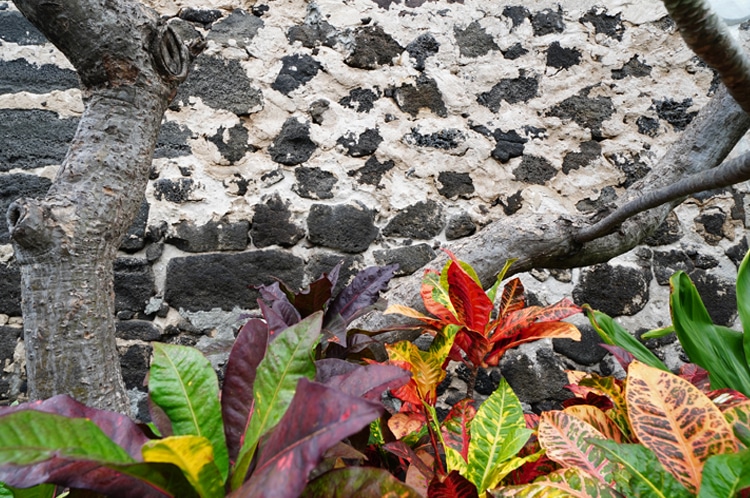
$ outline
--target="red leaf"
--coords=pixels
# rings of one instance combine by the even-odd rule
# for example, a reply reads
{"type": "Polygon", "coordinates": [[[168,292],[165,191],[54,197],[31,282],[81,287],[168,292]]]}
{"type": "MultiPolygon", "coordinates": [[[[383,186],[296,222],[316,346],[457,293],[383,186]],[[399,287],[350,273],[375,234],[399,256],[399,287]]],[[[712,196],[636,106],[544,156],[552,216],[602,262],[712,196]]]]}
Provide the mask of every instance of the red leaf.
{"type": "Polygon", "coordinates": [[[679,376],[689,381],[693,385],[705,393],[710,389],[710,381],[708,371],[693,363],[688,363],[680,367],[679,376]]]}
{"type": "Polygon", "coordinates": [[[498,312],[498,316],[502,317],[510,313],[523,309],[525,305],[524,294],[524,288],[519,278],[515,278],[505,284],[501,298],[498,312]]]}
{"type": "Polygon", "coordinates": [[[580,340],[580,332],[574,325],[564,322],[535,322],[523,328],[516,328],[514,335],[504,335],[503,339],[496,342],[492,349],[491,353],[485,357],[484,363],[488,366],[496,366],[506,351],[524,343],[546,338],[568,338],[580,340]]]}
{"type": "MultiPolygon", "coordinates": [[[[493,345],[485,336],[478,332],[470,330],[464,328],[458,332],[454,341],[454,347],[457,347],[465,353],[467,359],[474,365],[481,365],[484,361],[485,357],[491,350],[493,345]]],[[[458,361],[462,360],[459,357],[458,361]]]]}
{"type": "Polygon", "coordinates": [[[443,422],[441,429],[446,445],[459,452],[466,462],[468,459],[468,453],[470,438],[470,424],[477,412],[476,401],[469,398],[460,401],[453,406],[443,422]]]}
{"type": "Polygon", "coordinates": [[[322,460],[324,453],[345,438],[364,428],[384,411],[380,404],[347,395],[329,387],[302,378],[298,383],[294,397],[288,409],[260,450],[256,468],[249,480],[233,495],[260,498],[274,498],[299,496],[305,487],[308,474],[322,460]]]}
{"type": "Polygon", "coordinates": [[[448,474],[442,482],[436,476],[430,483],[427,494],[428,498],[478,498],[478,493],[475,485],[466,479],[454,470],[448,474]]]}
{"type": "Polygon", "coordinates": [[[458,320],[471,330],[484,334],[489,323],[493,305],[480,285],[454,260],[449,266],[447,274],[448,288],[450,300],[456,311],[458,320]]]}
{"type": "Polygon", "coordinates": [[[434,299],[433,293],[440,279],[440,273],[434,270],[427,269],[424,273],[420,293],[426,310],[440,320],[447,324],[452,323],[457,323],[456,318],[448,308],[434,299]]]}
{"type": "Polygon", "coordinates": [[[247,322],[240,331],[236,339],[228,360],[221,396],[222,417],[224,422],[224,428],[230,460],[234,461],[237,457],[242,444],[242,437],[246,430],[253,408],[253,385],[255,380],[257,367],[265,355],[269,336],[268,328],[264,322],[258,319],[254,319],[247,322]]]}
{"type": "Polygon", "coordinates": [[[307,288],[295,294],[294,302],[294,306],[302,318],[304,318],[317,311],[325,311],[325,308],[332,296],[333,283],[325,275],[310,284],[307,288]]]}
{"type": "Polygon", "coordinates": [[[409,462],[409,464],[415,466],[423,476],[424,476],[429,480],[433,478],[434,472],[416,453],[412,448],[402,441],[394,441],[383,445],[383,448],[393,454],[409,462]]]}
{"type": "Polygon", "coordinates": [[[599,346],[603,348],[612,354],[615,359],[626,372],[630,364],[635,358],[632,354],[623,348],[615,345],[600,343],[599,346]]]}

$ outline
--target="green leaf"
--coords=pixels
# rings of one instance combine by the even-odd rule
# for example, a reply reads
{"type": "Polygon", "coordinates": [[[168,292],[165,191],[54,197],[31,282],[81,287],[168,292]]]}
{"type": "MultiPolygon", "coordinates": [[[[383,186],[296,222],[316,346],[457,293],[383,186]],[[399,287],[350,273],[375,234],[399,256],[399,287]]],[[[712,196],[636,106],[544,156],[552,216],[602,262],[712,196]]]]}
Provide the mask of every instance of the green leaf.
{"type": "Polygon", "coordinates": [[[34,486],[27,488],[15,488],[6,486],[0,482],[0,498],[54,498],[56,493],[57,486],[50,484],[43,484],[34,486]]]}
{"type": "Polygon", "coordinates": [[[664,468],[651,450],[639,444],[620,444],[613,441],[597,439],[591,439],[590,442],[601,450],[610,461],[620,463],[625,471],[614,474],[618,490],[626,496],[646,496],[658,498],[687,498],[694,496],[664,468]]]}
{"type": "Polygon", "coordinates": [[[171,422],[174,435],[192,435],[206,437],[212,444],[215,461],[223,480],[227,479],[229,462],[220,403],[218,381],[215,373],[209,362],[198,350],[182,346],[153,343],[153,357],[149,377],[149,391],[152,399],[167,415],[171,422]]]}
{"type": "Polygon", "coordinates": [[[670,280],[671,287],[670,304],[673,322],[679,341],[690,360],[708,371],[712,389],[730,388],[741,392],[747,396],[750,395],[750,370],[744,351],[744,334],[724,327],[714,325],[694,285],[684,272],[677,272],[670,280]]]}
{"type": "Polygon", "coordinates": [[[123,448],[115,443],[96,425],[88,419],[78,418],[70,418],[59,415],[31,410],[23,410],[0,417],[0,464],[28,465],[41,462],[56,456],[61,458],[86,459],[104,463],[129,463],[134,461],[123,448]]]}
{"type": "Polygon", "coordinates": [[[622,498],[620,494],[615,490],[579,468],[568,468],[551,473],[538,479],[533,483],[499,488],[490,492],[491,496],[499,498],[504,497],[545,498],[622,498]]]}
{"type": "Polygon", "coordinates": [[[589,319],[592,326],[606,344],[615,345],[620,347],[631,353],[636,359],[648,365],[662,370],[669,371],[666,365],[647,348],[619,324],[606,314],[591,309],[588,305],[584,305],[583,309],[589,319]]]}
{"type": "Polygon", "coordinates": [[[664,337],[669,335],[675,333],[674,326],[671,325],[666,327],[651,330],[642,334],[641,337],[643,339],[656,339],[664,337]]]}
{"type": "Polygon", "coordinates": [[[147,443],[143,447],[143,453],[144,461],[148,462],[173,464],[180,468],[190,484],[195,488],[201,498],[224,497],[224,480],[215,462],[212,442],[203,436],[186,435],[184,436],[173,436],[147,443]]]}
{"type": "Polygon", "coordinates": [[[477,486],[480,494],[496,486],[508,473],[524,463],[520,458],[517,466],[502,465],[511,461],[523,447],[533,432],[527,429],[520,402],[506,380],[502,378],[498,388],[480,407],[471,423],[471,437],[468,454],[468,464],[466,478],[477,486]]]}
{"type": "Polygon", "coordinates": [[[501,271],[497,274],[496,280],[492,287],[487,291],[487,296],[489,297],[490,301],[494,303],[496,296],[497,291],[501,283],[510,267],[519,259],[517,258],[513,258],[506,260],[505,264],[501,271]]]}
{"type": "Polygon", "coordinates": [[[738,271],[736,287],[736,295],[738,308],[738,312],[744,333],[743,336],[743,349],[746,360],[750,359],[750,271],[748,268],[750,265],[750,252],[748,252],[743,259],[738,271]]]}
{"type": "Polygon", "coordinates": [[[255,407],[248,427],[245,433],[237,461],[233,470],[232,489],[238,489],[243,483],[261,436],[265,434],[278,423],[292,401],[299,379],[304,378],[313,379],[316,371],[314,363],[313,350],[319,339],[323,316],[322,312],[316,312],[305,319],[281,332],[275,340],[258,367],[253,392],[255,407]]]}
{"type": "Polygon", "coordinates": [[[738,495],[739,491],[750,486],[750,450],[744,450],[740,452],[715,455],[709,458],[704,465],[700,490],[697,498],[732,498],[738,495]]]}

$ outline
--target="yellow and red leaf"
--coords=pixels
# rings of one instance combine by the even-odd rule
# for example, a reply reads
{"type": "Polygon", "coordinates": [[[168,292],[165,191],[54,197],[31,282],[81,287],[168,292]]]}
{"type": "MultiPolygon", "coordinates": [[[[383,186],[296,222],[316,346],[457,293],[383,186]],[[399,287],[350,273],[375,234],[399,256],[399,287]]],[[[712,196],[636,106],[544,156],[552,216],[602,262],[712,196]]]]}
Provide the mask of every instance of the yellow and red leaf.
{"type": "Polygon", "coordinates": [[[450,301],[454,307],[458,321],[469,329],[483,334],[490,320],[493,304],[487,296],[482,287],[455,261],[447,267],[447,277],[449,296],[450,301]]]}
{"type": "Polygon", "coordinates": [[[524,292],[524,288],[519,278],[515,278],[505,284],[501,298],[498,311],[498,316],[503,317],[510,313],[523,309],[525,305],[524,292]]]}

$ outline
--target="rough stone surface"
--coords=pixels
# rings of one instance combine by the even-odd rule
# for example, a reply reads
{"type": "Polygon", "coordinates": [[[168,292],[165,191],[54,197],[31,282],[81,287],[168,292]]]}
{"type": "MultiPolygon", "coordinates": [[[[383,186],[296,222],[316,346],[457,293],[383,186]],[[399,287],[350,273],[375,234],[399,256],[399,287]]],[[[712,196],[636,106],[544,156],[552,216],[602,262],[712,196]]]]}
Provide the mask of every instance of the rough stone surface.
{"type": "Polygon", "coordinates": [[[521,164],[513,170],[514,177],[519,181],[532,184],[543,185],[557,174],[557,170],[548,160],[543,157],[524,155],[521,164]]]}
{"type": "Polygon", "coordinates": [[[216,9],[195,8],[187,7],[180,10],[178,14],[180,18],[186,21],[203,24],[204,25],[209,25],[220,19],[222,15],[221,11],[216,9]]]}
{"type": "Polygon", "coordinates": [[[24,46],[33,45],[44,45],[47,41],[46,37],[18,12],[10,11],[6,12],[0,12],[0,40],[24,46]]]}
{"type": "Polygon", "coordinates": [[[509,353],[501,360],[500,369],[503,375],[521,401],[530,404],[535,412],[551,409],[573,395],[563,387],[569,383],[562,362],[547,349],[539,349],[534,353],[525,354],[515,351],[509,353]]]}
{"type": "Polygon", "coordinates": [[[134,253],[144,248],[146,244],[146,232],[150,207],[147,201],[144,199],[138,212],[135,219],[126,233],[120,246],[120,250],[129,253],[134,253]]]}
{"type": "Polygon", "coordinates": [[[683,232],[680,221],[674,213],[670,213],[670,214],[661,225],[657,228],[655,232],[644,240],[645,243],[650,246],[657,246],[668,245],[677,242],[682,238],[683,232]]]}
{"type": "Polygon", "coordinates": [[[138,258],[117,258],[113,264],[114,272],[115,307],[116,313],[123,312],[142,313],[148,301],[155,293],[155,278],[151,267],[146,259],[138,258]]]}
{"type": "Polygon", "coordinates": [[[531,20],[533,28],[534,36],[542,36],[555,33],[562,33],[565,29],[565,24],[563,18],[563,11],[560,5],[557,10],[547,9],[537,12],[533,15],[531,20]]]}
{"type": "Polygon", "coordinates": [[[372,155],[377,149],[380,144],[383,140],[377,128],[369,128],[358,135],[350,132],[338,139],[337,143],[343,146],[349,156],[354,157],[360,157],[372,155]]]}
{"type": "Polygon", "coordinates": [[[248,240],[249,222],[245,221],[231,222],[225,219],[221,219],[198,226],[189,221],[183,221],[174,226],[174,232],[167,236],[166,242],[184,251],[193,253],[219,251],[241,251],[247,247],[248,240]]]}
{"type": "Polygon", "coordinates": [[[640,78],[648,76],[651,74],[652,67],[640,60],[639,55],[635,55],[623,65],[621,69],[612,69],[612,79],[619,80],[629,77],[633,77],[640,78]]]}
{"type": "Polygon", "coordinates": [[[413,61],[415,69],[424,72],[426,60],[430,57],[438,53],[440,45],[431,33],[424,33],[407,45],[406,49],[413,61]]]}
{"type": "Polygon", "coordinates": [[[374,255],[376,263],[381,266],[395,264],[400,265],[395,276],[409,275],[420,269],[436,257],[435,251],[427,244],[422,243],[398,248],[379,251],[375,251],[374,255]]]}
{"type": "Polygon", "coordinates": [[[469,236],[475,233],[478,228],[468,213],[461,213],[452,217],[448,221],[445,230],[445,235],[447,240],[453,240],[469,236]]]}
{"type": "Polygon", "coordinates": [[[502,79],[487,92],[482,93],[477,97],[477,102],[494,112],[498,112],[503,101],[510,105],[516,104],[522,102],[527,102],[537,96],[539,85],[539,80],[535,77],[521,76],[517,78],[507,79],[502,79]]]}
{"type": "Polygon", "coordinates": [[[593,25],[597,34],[604,34],[621,42],[625,28],[622,23],[621,15],[619,13],[615,15],[608,15],[605,8],[601,13],[598,8],[593,8],[579,19],[579,22],[593,25]]]}
{"type": "Polygon", "coordinates": [[[124,382],[127,389],[137,389],[144,392],[148,389],[144,385],[144,381],[149,370],[149,363],[152,348],[148,345],[135,344],[120,350],[121,369],[124,382]]]}
{"type": "Polygon", "coordinates": [[[735,282],[727,280],[717,276],[712,272],[701,269],[697,269],[689,274],[713,322],[718,325],[731,326],[737,317],[737,303],[735,282]]]}
{"type": "Polygon", "coordinates": [[[384,175],[396,166],[393,160],[388,160],[381,162],[374,156],[371,156],[362,167],[347,173],[349,177],[356,177],[360,183],[379,186],[384,175]]]}
{"type": "Polygon", "coordinates": [[[420,110],[424,108],[429,110],[440,117],[447,117],[447,110],[441,92],[435,80],[421,74],[413,84],[405,84],[395,89],[393,93],[396,101],[400,109],[414,117],[418,115],[420,110]]]}
{"type": "Polygon", "coordinates": [[[78,88],[79,82],[75,71],[68,69],[63,69],[51,64],[46,64],[39,66],[33,65],[22,59],[7,61],[0,60],[0,94],[14,93],[20,89],[29,92],[43,94],[58,90],[66,90],[72,88],[78,88]]]}
{"type": "Polygon", "coordinates": [[[383,231],[384,236],[397,237],[404,237],[418,239],[429,239],[435,237],[441,232],[445,225],[445,220],[442,208],[437,202],[431,200],[427,201],[421,201],[407,207],[394,216],[383,231]]]}
{"type": "Polygon", "coordinates": [[[78,124],[78,120],[73,118],[66,118],[60,119],[56,113],[42,110],[26,110],[0,109],[0,134],[3,138],[3,146],[0,150],[0,173],[14,169],[30,169],[48,165],[54,165],[61,164],[67,151],[69,143],[72,139],[78,124]]]}
{"type": "Polygon", "coordinates": [[[341,263],[342,265],[339,271],[339,277],[332,291],[333,295],[336,295],[344,289],[351,281],[363,266],[363,257],[359,255],[345,255],[327,252],[316,252],[310,259],[305,267],[305,271],[309,281],[314,281],[323,275],[323,273],[329,273],[337,264],[341,263]]]}
{"type": "Polygon", "coordinates": [[[558,69],[568,69],[580,63],[581,59],[581,52],[574,48],[562,47],[559,42],[553,42],[547,50],[547,56],[546,65],[558,69]]]}
{"type": "Polygon", "coordinates": [[[289,166],[300,164],[308,160],[318,146],[310,139],[310,124],[306,122],[301,122],[294,118],[289,118],[285,123],[269,150],[270,155],[272,160],[278,163],[289,166]]]}
{"type": "Polygon", "coordinates": [[[0,262],[0,314],[12,316],[21,316],[21,278],[20,271],[15,263],[5,264],[0,262]]]}
{"type": "Polygon", "coordinates": [[[254,151],[254,147],[248,145],[249,134],[247,129],[240,124],[238,124],[228,129],[220,126],[216,134],[209,138],[210,142],[216,145],[222,157],[232,164],[241,160],[248,151],[254,151]]]}
{"type": "Polygon", "coordinates": [[[463,134],[458,129],[445,129],[429,134],[422,134],[418,128],[413,128],[409,134],[404,137],[405,142],[411,144],[421,147],[428,147],[446,150],[455,149],[459,147],[463,142],[465,138],[463,134]]]}
{"type": "Polygon", "coordinates": [[[378,230],[374,223],[374,212],[358,204],[343,204],[331,206],[320,204],[313,204],[307,219],[308,231],[308,238],[314,244],[348,253],[359,253],[365,251],[378,235],[378,230]]]}
{"type": "Polygon", "coordinates": [[[116,324],[116,337],[126,340],[138,340],[146,342],[155,341],[161,339],[161,332],[152,322],[144,320],[128,320],[124,321],[118,321],[116,324]]]}
{"type": "Polygon", "coordinates": [[[310,168],[301,166],[294,169],[297,182],[293,187],[293,191],[299,196],[310,199],[329,199],[334,197],[332,190],[337,183],[337,179],[333,173],[316,168],[310,168]]]}
{"type": "Polygon", "coordinates": [[[454,25],[454,35],[459,48],[460,54],[465,57],[480,57],[492,51],[500,50],[491,35],[487,33],[477,21],[473,21],[466,28],[462,29],[454,25]]]}
{"type": "Polygon", "coordinates": [[[189,178],[179,178],[175,180],[169,179],[159,179],[154,182],[154,194],[156,199],[160,201],[164,200],[175,203],[180,204],[190,201],[190,196],[195,188],[195,181],[189,178]]]}
{"type": "Polygon", "coordinates": [[[154,154],[154,158],[173,158],[191,155],[191,150],[186,140],[192,137],[191,131],[186,127],[170,121],[164,121],[160,130],[154,154]]]}
{"type": "Polygon", "coordinates": [[[598,333],[590,326],[578,327],[581,333],[581,341],[576,341],[569,339],[552,339],[554,351],[563,355],[582,365],[594,365],[601,361],[608,353],[607,350],[599,346],[603,342],[598,333]]]}
{"type": "Polygon", "coordinates": [[[611,316],[632,315],[643,309],[649,298],[649,292],[648,283],[651,277],[640,269],[621,266],[613,266],[609,264],[600,264],[582,272],[581,279],[578,285],[573,289],[573,297],[576,303],[587,303],[593,308],[611,316]]]}
{"type": "MultiPolygon", "coordinates": [[[[321,45],[328,47],[333,47],[336,42],[337,29],[319,15],[316,11],[314,15],[308,15],[303,24],[290,27],[287,32],[287,38],[291,44],[297,42],[301,42],[302,46],[311,49],[321,45]]],[[[312,10],[309,14],[313,14],[312,10]]]]}
{"type": "Polygon", "coordinates": [[[471,196],[475,191],[472,179],[469,173],[459,173],[446,171],[440,173],[438,176],[438,180],[441,185],[438,191],[442,196],[450,199],[459,196],[471,196]]]}
{"type": "Polygon", "coordinates": [[[229,45],[233,44],[242,48],[248,47],[259,31],[264,25],[262,19],[241,9],[235,9],[226,17],[212,26],[208,36],[208,41],[213,41],[220,44],[229,45]]]}
{"type": "Polygon", "coordinates": [[[578,94],[563,100],[548,111],[548,115],[558,117],[564,119],[571,119],[583,128],[589,128],[594,139],[601,138],[601,127],[604,121],[610,118],[614,111],[614,106],[610,97],[599,97],[591,98],[588,96],[590,89],[584,89],[578,94]]]}
{"type": "Polygon", "coordinates": [[[283,251],[275,250],[264,250],[232,254],[207,254],[174,258],[169,261],[166,274],[165,299],[171,307],[191,311],[209,310],[219,308],[228,311],[236,307],[246,309],[254,306],[259,295],[254,286],[269,284],[277,278],[292,286],[300,286],[303,278],[304,265],[301,259],[283,251]]]}
{"type": "Polygon", "coordinates": [[[590,165],[600,158],[602,150],[601,145],[597,142],[592,140],[580,143],[580,152],[568,152],[563,159],[562,172],[567,174],[574,170],[590,165]]]}
{"type": "Polygon", "coordinates": [[[315,77],[321,68],[320,63],[310,56],[305,54],[293,54],[295,55],[282,57],[282,67],[275,81],[270,87],[286,95],[307,83],[315,77]]]}
{"type": "Polygon", "coordinates": [[[291,221],[291,214],[288,203],[282,201],[278,194],[274,194],[255,206],[255,213],[252,220],[250,235],[255,246],[261,248],[276,245],[283,247],[291,247],[304,237],[305,231],[291,221]]]}
{"type": "Polygon", "coordinates": [[[385,32],[381,26],[376,25],[374,26],[365,26],[357,29],[354,34],[354,39],[353,48],[349,56],[345,59],[345,63],[354,68],[372,70],[384,65],[393,65],[393,59],[401,54],[404,49],[389,34],[385,32]]]}
{"type": "Polygon", "coordinates": [[[652,109],[656,112],[659,118],[668,122],[675,130],[682,131],[689,125],[693,118],[697,115],[697,111],[691,112],[686,111],[693,105],[693,100],[689,98],[679,102],[669,98],[667,99],[653,101],[652,109]]]}
{"type": "Polygon", "coordinates": [[[185,82],[179,86],[177,94],[172,104],[173,107],[188,106],[192,98],[200,98],[206,105],[215,109],[225,109],[239,116],[248,115],[261,109],[263,105],[263,99],[261,91],[253,85],[249,77],[237,60],[226,60],[207,55],[200,55],[196,60],[185,82]],[[216,74],[221,74],[222,78],[217,78],[216,74]]]}
{"type": "Polygon", "coordinates": [[[368,88],[356,88],[351,90],[348,95],[340,100],[339,103],[343,106],[354,109],[360,113],[371,111],[374,107],[374,102],[380,98],[380,93],[368,88]]]}
{"type": "Polygon", "coordinates": [[[491,135],[496,141],[496,147],[491,151],[491,156],[502,163],[506,163],[511,159],[523,155],[524,149],[524,145],[528,140],[517,133],[515,129],[505,132],[500,129],[496,129],[491,135]]]}

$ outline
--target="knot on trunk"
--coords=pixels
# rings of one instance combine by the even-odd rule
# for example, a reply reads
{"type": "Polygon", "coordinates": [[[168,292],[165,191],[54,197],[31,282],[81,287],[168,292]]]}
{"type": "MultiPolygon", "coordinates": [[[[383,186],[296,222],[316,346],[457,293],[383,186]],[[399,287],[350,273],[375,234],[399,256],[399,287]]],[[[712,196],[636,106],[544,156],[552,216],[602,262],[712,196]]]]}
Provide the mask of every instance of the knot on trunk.
{"type": "Polygon", "coordinates": [[[192,57],[191,56],[191,51],[174,29],[169,24],[159,25],[152,43],[151,50],[155,68],[160,76],[167,81],[179,83],[186,78],[192,57]]]}

